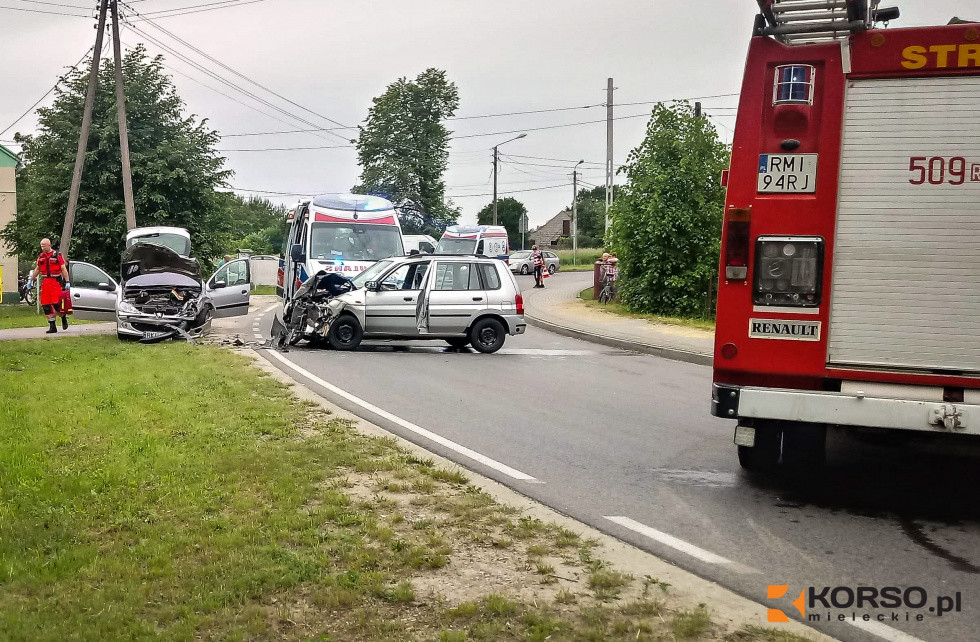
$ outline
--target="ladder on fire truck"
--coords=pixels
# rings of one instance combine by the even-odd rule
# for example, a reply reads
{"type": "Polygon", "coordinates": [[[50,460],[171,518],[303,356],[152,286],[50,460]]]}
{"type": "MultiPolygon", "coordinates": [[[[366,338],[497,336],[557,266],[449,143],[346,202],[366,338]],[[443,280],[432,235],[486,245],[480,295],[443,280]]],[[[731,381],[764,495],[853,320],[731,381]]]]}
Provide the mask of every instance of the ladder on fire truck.
{"type": "Polygon", "coordinates": [[[790,45],[829,42],[845,38],[852,33],[870,28],[876,22],[898,18],[898,8],[878,9],[880,0],[757,0],[761,13],[757,18],[755,35],[771,35],[781,42],[790,45]]]}

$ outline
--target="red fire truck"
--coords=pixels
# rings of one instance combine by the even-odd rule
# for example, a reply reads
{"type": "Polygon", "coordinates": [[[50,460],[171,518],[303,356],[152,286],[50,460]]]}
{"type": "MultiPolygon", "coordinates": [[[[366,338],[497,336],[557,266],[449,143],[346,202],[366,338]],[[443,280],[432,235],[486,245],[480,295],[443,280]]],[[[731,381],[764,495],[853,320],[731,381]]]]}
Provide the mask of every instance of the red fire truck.
{"type": "Polygon", "coordinates": [[[733,143],[722,240],[712,400],[713,415],[737,419],[735,438],[741,466],[754,469],[822,463],[827,427],[876,431],[924,431],[947,434],[980,435],[980,24],[954,20],[946,26],[886,29],[898,10],[879,8],[876,0],[758,0],[761,10],[749,48],[733,143]]]}

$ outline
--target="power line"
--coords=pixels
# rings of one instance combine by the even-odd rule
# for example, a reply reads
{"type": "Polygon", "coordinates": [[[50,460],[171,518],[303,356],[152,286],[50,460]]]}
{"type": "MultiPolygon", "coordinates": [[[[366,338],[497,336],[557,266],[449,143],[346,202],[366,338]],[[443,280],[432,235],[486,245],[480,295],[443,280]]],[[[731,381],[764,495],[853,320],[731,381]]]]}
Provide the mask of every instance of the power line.
{"type": "Polygon", "coordinates": [[[90,10],[92,7],[80,5],[51,2],[40,0],[7,0],[12,1],[26,2],[32,4],[36,4],[66,8],[86,10],[90,10]]]}
{"type": "MultiPolygon", "coordinates": [[[[223,4],[223,6],[215,6],[209,7],[206,5],[196,5],[199,7],[206,7],[194,10],[184,11],[181,9],[191,9],[192,7],[177,8],[170,10],[163,10],[159,12],[149,13],[144,15],[153,15],[157,19],[161,19],[187,15],[227,8],[233,8],[266,1],[267,0],[249,0],[245,1],[240,1],[233,4],[223,4]],[[167,15],[155,15],[157,13],[164,13],[168,11],[181,11],[178,13],[170,13],[167,15]]],[[[152,18],[144,17],[138,17],[135,21],[145,21],[150,22],[152,18]]]]}
{"type": "MultiPolygon", "coordinates": [[[[172,32],[158,25],[152,20],[146,19],[147,23],[193,51],[236,76],[273,95],[287,103],[304,111],[314,115],[335,125],[346,127],[345,124],[310,109],[289,99],[275,91],[263,85],[225,64],[196,47],[172,32]]],[[[294,116],[295,120],[316,128],[316,124],[294,116]]],[[[331,135],[343,139],[340,135],[328,131],[331,135]]],[[[136,15],[140,14],[130,8],[136,15]]],[[[262,0],[250,0],[256,2],[262,0]]]]}
{"type": "MultiPolygon", "coordinates": [[[[25,117],[29,114],[56,89],[60,83],[60,79],[54,85],[26,111],[8,126],[4,129],[0,131],[0,136],[12,128],[25,117]]],[[[69,68],[72,70],[77,70],[78,65],[80,65],[93,50],[95,47],[90,47],[88,51],[73,65],[69,68]]]]}
{"type": "Polygon", "coordinates": [[[42,14],[74,17],[87,18],[91,18],[90,15],[79,14],[60,12],[38,9],[15,7],[6,6],[0,5],[0,9],[13,10],[15,11],[37,13],[42,14]]]}
{"type": "MultiPolygon", "coordinates": [[[[528,192],[554,189],[561,188],[566,188],[572,184],[570,183],[563,184],[555,185],[545,187],[531,188],[498,192],[498,195],[503,194],[521,193],[528,192]]],[[[471,194],[449,194],[448,197],[456,198],[477,197],[482,197],[491,196],[494,194],[493,193],[471,194]]]]}

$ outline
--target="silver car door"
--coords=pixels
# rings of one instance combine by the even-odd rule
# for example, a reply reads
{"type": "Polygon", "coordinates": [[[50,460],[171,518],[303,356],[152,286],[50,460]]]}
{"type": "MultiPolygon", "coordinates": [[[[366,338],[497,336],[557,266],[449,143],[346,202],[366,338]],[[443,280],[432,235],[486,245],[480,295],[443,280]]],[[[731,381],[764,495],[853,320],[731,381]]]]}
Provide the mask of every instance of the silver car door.
{"type": "Polygon", "coordinates": [[[378,291],[366,292],[365,319],[365,331],[373,333],[406,334],[415,334],[417,330],[417,299],[424,281],[425,269],[428,263],[410,263],[403,264],[380,279],[378,291]]]}
{"type": "Polygon", "coordinates": [[[437,262],[428,306],[430,313],[429,329],[431,334],[462,334],[470,324],[476,313],[484,309],[486,296],[482,288],[474,263],[457,261],[437,262]]]}
{"type": "Polygon", "coordinates": [[[214,309],[214,318],[220,318],[247,315],[250,298],[250,267],[247,259],[237,259],[222,266],[208,281],[205,287],[214,309]]]}
{"type": "Polygon", "coordinates": [[[90,320],[113,321],[116,317],[116,304],[119,288],[118,284],[101,269],[88,263],[75,261],[69,262],[70,290],[74,317],[79,319],[90,320]]]}
{"type": "Polygon", "coordinates": [[[432,263],[423,277],[422,288],[417,294],[416,309],[416,329],[419,334],[426,334],[430,333],[430,299],[435,279],[438,263],[432,263]]]}

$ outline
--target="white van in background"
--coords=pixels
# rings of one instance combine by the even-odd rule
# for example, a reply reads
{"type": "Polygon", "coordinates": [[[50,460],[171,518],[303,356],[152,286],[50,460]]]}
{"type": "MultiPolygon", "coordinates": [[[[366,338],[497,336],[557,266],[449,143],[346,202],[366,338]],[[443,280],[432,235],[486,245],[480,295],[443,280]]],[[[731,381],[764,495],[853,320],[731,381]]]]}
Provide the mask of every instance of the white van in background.
{"type": "Polygon", "coordinates": [[[288,300],[300,284],[319,271],[334,272],[351,278],[379,260],[405,254],[400,225],[393,204],[386,199],[367,195],[344,194],[318,196],[310,201],[303,201],[290,210],[287,216],[290,226],[284,244],[277,281],[277,293],[288,300]]]}
{"type": "Polygon", "coordinates": [[[483,225],[471,226],[456,225],[447,227],[436,249],[436,254],[463,254],[480,255],[499,259],[509,263],[509,244],[507,231],[503,226],[483,225]]]}
{"type": "Polygon", "coordinates": [[[426,235],[403,235],[405,250],[406,255],[410,255],[414,251],[421,254],[429,253],[430,254],[435,252],[437,242],[432,236],[426,235]]]}

